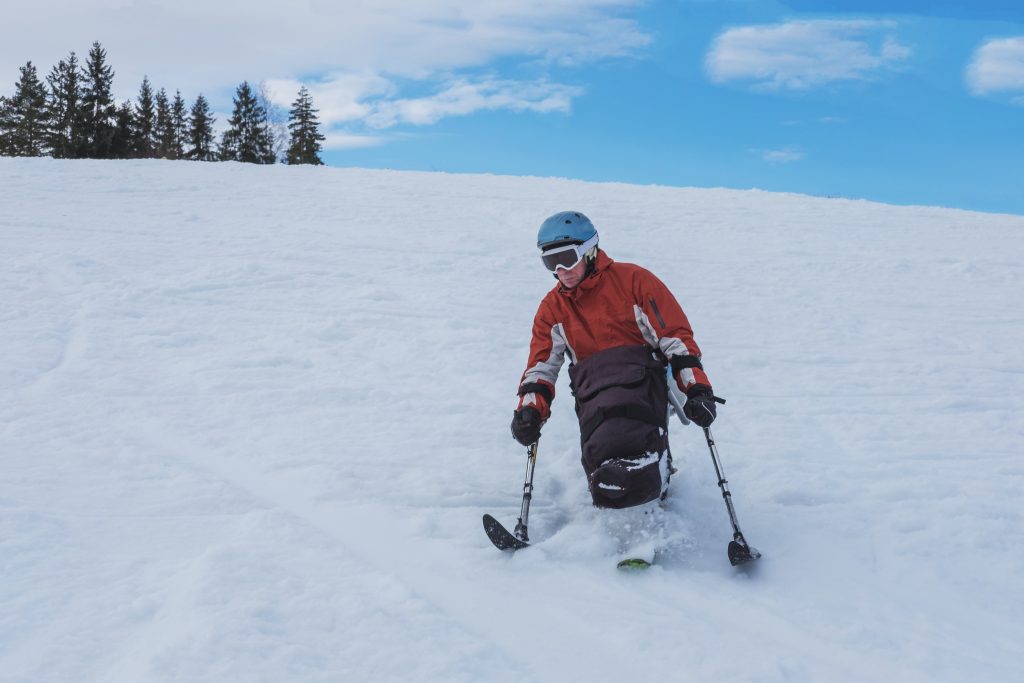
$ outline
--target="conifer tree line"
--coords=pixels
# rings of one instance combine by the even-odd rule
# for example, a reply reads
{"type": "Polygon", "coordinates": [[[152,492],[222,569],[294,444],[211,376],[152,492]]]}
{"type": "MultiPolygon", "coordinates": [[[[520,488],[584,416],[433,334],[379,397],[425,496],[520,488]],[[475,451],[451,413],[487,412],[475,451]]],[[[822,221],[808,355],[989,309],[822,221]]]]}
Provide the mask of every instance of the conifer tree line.
{"type": "Polygon", "coordinates": [[[100,43],[94,42],[83,65],[73,50],[42,78],[31,60],[21,67],[12,97],[0,97],[0,156],[48,156],[65,159],[83,158],[106,159],[184,159],[204,161],[236,161],[260,164],[323,164],[320,154],[324,137],[308,88],[302,87],[288,114],[287,130],[281,113],[271,104],[264,88],[253,89],[247,81],[240,84],[236,90],[227,129],[217,141],[214,126],[216,120],[205,97],[200,93],[189,107],[178,90],[171,96],[165,88],[156,89],[145,76],[134,101],[114,102],[112,91],[114,72],[100,43]]]}

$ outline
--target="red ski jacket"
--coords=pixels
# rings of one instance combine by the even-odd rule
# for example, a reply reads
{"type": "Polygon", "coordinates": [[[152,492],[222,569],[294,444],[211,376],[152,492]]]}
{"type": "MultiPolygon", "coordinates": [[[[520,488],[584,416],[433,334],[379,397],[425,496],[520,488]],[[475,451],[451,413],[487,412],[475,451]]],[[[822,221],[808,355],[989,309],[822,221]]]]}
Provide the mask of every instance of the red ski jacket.
{"type": "Polygon", "coordinates": [[[645,344],[662,352],[671,364],[677,384],[685,392],[697,384],[712,386],[700,363],[700,353],[687,317],[673,295],[661,281],[646,269],[633,264],[615,262],[599,249],[594,272],[570,291],[557,284],[541,301],[533,325],[529,362],[520,382],[518,407],[535,406],[546,421],[555,392],[555,383],[566,355],[572,365],[602,351],[619,346],[645,344]]]}

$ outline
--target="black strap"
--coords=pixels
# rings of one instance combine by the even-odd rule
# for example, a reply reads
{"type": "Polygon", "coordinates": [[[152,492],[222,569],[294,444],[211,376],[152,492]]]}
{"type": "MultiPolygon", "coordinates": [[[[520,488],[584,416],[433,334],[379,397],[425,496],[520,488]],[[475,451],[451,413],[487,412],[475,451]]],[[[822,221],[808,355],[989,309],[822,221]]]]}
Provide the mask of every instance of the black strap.
{"type": "Polygon", "coordinates": [[[650,424],[664,429],[666,427],[667,413],[659,416],[649,408],[641,406],[628,405],[626,406],[615,406],[598,409],[592,417],[580,425],[581,431],[581,443],[586,443],[590,436],[606,419],[619,417],[632,419],[650,424]]]}
{"type": "Polygon", "coordinates": [[[703,367],[698,357],[690,355],[674,355],[669,360],[674,372],[678,372],[682,369],[691,368],[698,368],[703,370],[703,367]]]}
{"type": "Polygon", "coordinates": [[[549,404],[553,402],[553,395],[549,386],[538,382],[529,382],[521,385],[518,392],[519,396],[523,396],[529,393],[535,393],[539,394],[545,398],[549,404]]]}

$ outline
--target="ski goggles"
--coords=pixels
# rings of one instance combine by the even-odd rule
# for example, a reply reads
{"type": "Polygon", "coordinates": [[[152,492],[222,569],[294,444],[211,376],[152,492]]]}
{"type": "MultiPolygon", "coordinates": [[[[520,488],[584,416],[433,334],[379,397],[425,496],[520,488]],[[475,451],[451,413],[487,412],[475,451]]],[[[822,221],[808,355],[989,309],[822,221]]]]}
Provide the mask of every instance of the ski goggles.
{"type": "Polygon", "coordinates": [[[554,272],[560,268],[568,270],[573,268],[581,262],[587,253],[598,244],[598,236],[596,235],[581,244],[568,244],[544,250],[541,255],[542,261],[548,270],[554,272]]]}

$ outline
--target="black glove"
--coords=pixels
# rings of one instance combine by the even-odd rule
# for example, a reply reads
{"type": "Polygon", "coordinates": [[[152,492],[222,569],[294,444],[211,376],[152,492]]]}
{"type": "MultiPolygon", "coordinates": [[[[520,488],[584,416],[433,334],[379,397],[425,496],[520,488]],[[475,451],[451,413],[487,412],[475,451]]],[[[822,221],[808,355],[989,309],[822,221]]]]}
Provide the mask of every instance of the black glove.
{"type": "Polygon", "coordinates": [[[691,421],[703,428],[708,428],[716,418],[716,408],[712,390],[707,385],[696,384],[687,391],[688,398],[683,408],[684,415],[691,421]]]}
{"type": "Polygon", "coordinates": [[[529,446],[539,440],[542,423],[541,417],[539,411],[530,405],[519,410],[514,412],[511,427],[512,435],[518,442],[524,446],[529,446]]]}

